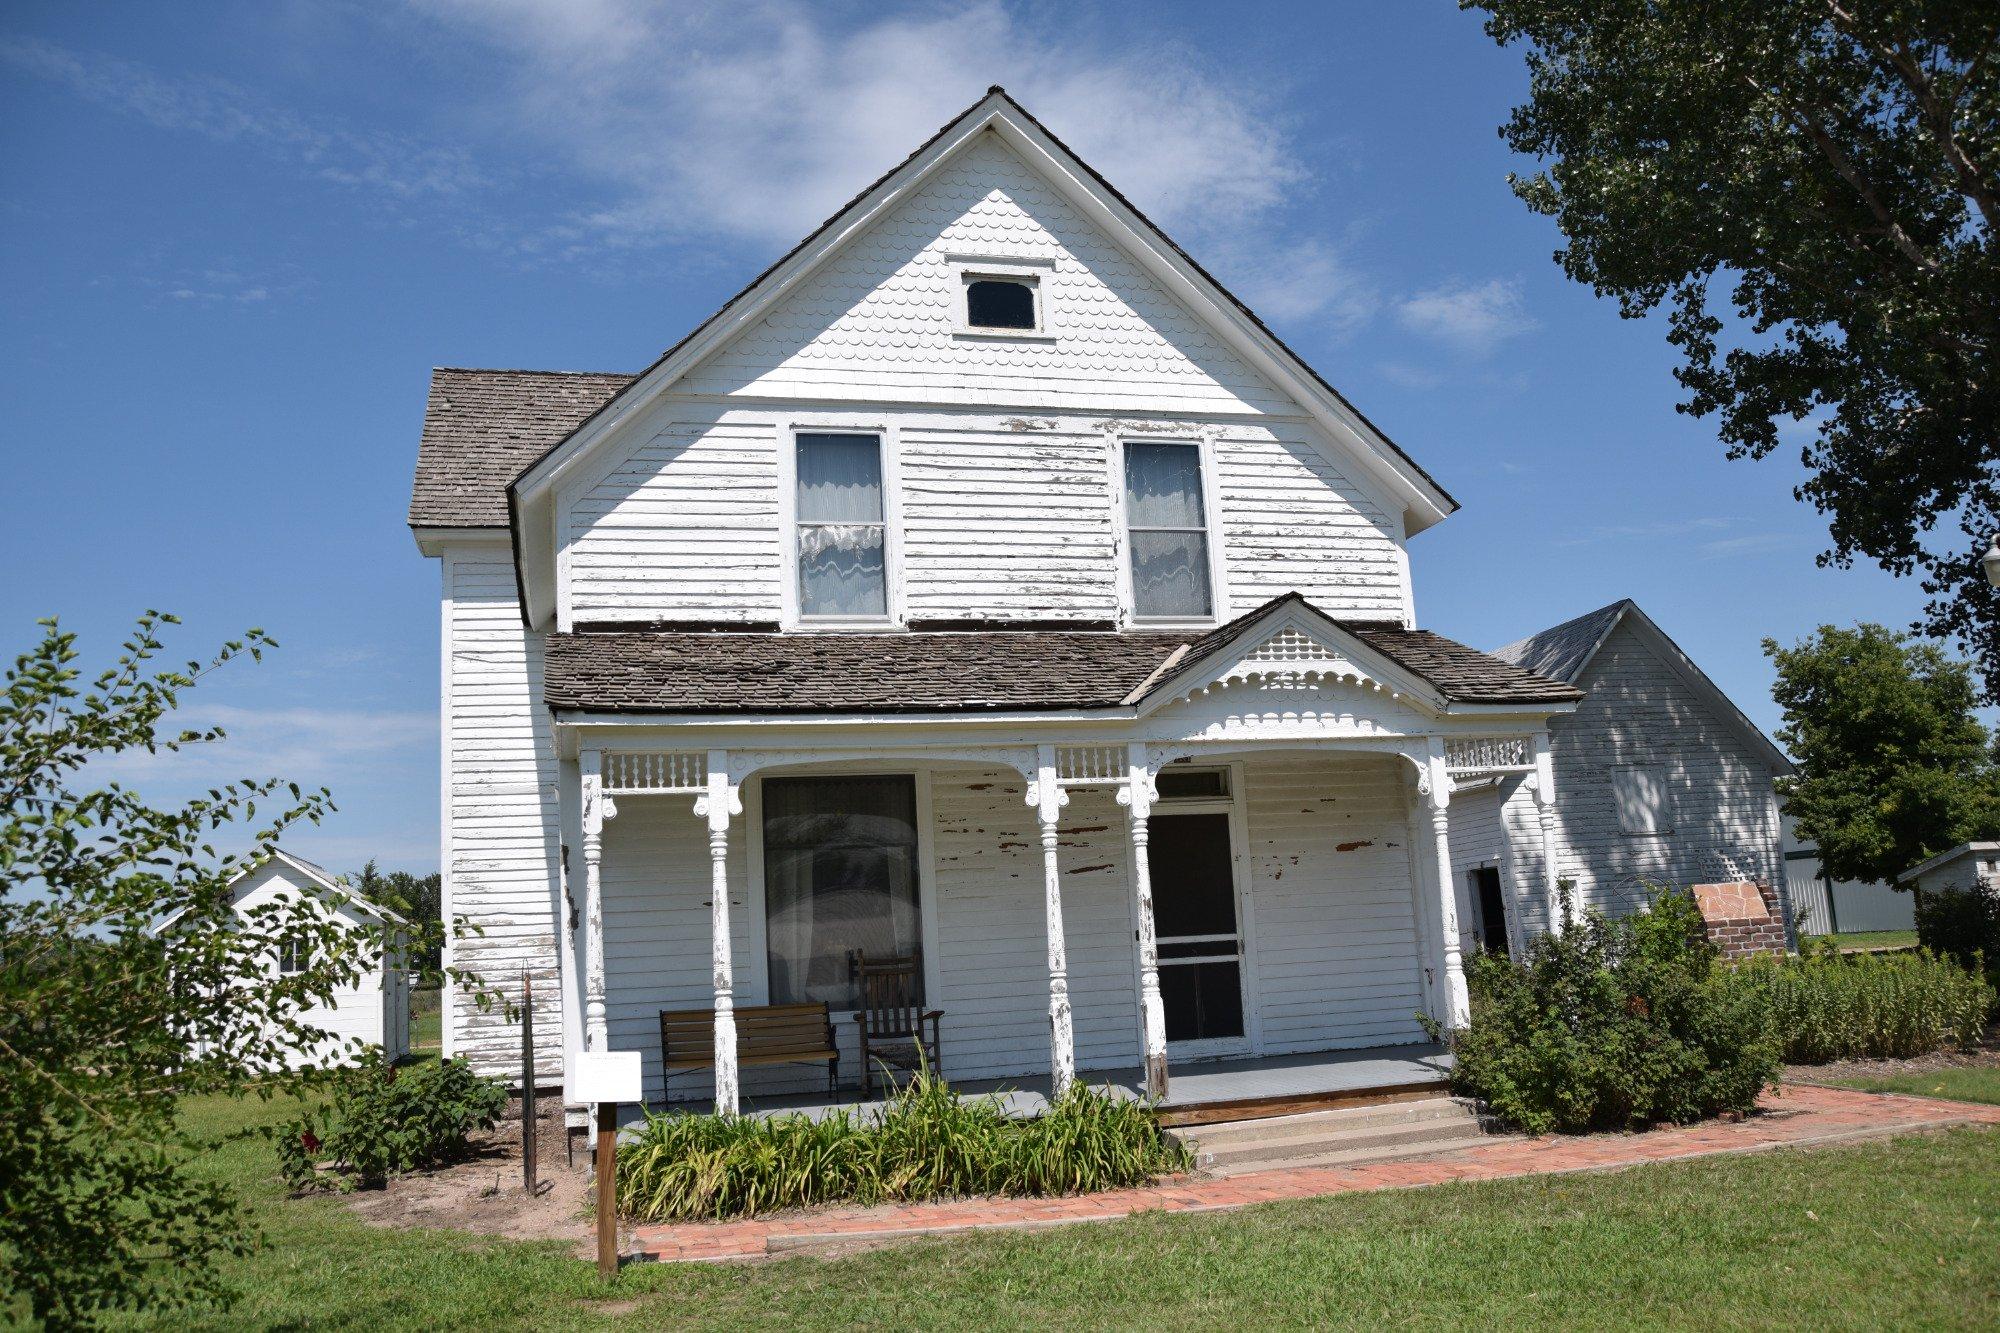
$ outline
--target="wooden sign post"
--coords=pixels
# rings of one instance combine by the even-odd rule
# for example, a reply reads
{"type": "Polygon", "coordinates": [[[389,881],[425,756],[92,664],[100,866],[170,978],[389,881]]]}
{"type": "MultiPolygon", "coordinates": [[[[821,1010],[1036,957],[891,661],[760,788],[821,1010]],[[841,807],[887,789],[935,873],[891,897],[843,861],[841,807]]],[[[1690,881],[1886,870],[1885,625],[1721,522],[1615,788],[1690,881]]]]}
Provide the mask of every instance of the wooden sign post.
{"type": "Polygon", "coordinates": [[[575,1084],[571,1096],[596,1106],[596,1224],[599,1273],[607,1277],[615,1275],[619,1265],[616,1208],[616,1164],[617,1114],[619,1103],[643,1101],[641,1054],[636,1051],[596,1051],[579,1054],[575,1067],[575,1084]]]}

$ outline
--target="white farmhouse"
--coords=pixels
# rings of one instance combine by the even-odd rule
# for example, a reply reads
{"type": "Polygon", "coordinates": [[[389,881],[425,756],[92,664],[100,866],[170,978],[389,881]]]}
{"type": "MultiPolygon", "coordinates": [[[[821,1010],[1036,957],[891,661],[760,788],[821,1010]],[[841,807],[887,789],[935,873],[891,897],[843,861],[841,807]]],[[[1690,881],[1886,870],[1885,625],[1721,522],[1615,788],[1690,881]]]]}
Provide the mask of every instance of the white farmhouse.
{"type": "MultiPolygon", "coordinates": [[[[1301,1095],[1410,1072],[1401,1051],[1424,1040],[1417,1013],[1462,1020],[1465,889],[1451,855],[1459,784],[1502,773],[1544,807],[1560,804],[1549,739],[1582,690],[1419,629],[1405,544],[1457,508],[1441,486],[1044,126],[995,88],[637,375],[439,369],[433,376],[409,517],[419,547],[442,567],[444,909],[482,927],[453,941],[449,961],[508,993],[534,973],[543,1078],[562,1079],[580,1051],[640,1052],[647,1098],[709,1098],[725,1109],[825,1084],[827,1069],[748,1062],[774,1006],[826,1006],[844,1087],[856,1079],[857,957],[912,959],[951,1080],[1066,1080],[1104,1070],[1177,1098],[1301,1095]],[[669,1075],[662,1049],[693,1026],[698,1067],[669,1075]]],[[[514,1072],[520,1034],[500,1013],[448,994],[443,1040],[488,1073],[514,1072]]],[[[1557,829],[1520,851],[1506,885],[1519,916],[1547,919],[1557,829]]]]}
{"type": "MultiPolygon", "coordinates": [[[[393,1061],[409,1052],[409,976],[398,957],[369,956],[352,984],[335,990],[329,1002],[307,1008],[297,1016],[300,1022],[325,1034],[327,1039],[310,1048],[288,1052],[286,1063],[293,1066],[330,1064],[352,1058],[356,1041],[380,1049],[385,1059],[393,1061]]],[[[317,864],[275,848],[271,856],[240,874],[230,885],[232,907],[242,916],[277,900],[315,899],[338,921],[354,929],[390,927],[398,939],[403,919],[387,908],[359,897],[353,889],[317,864]]],[[[310,959],[294,949],[281,948],[267,961],[273,978],[309,967],[310,959]]]]}
{"type": "Polygon", "coordinates": [[[1579,688],[1584,698],[1574,712],[1550,720],[1550,742],[1560,802],[1540,805],[1519,779],[1496,775],[1453,801],[1455,871],[1468,885],[1475,936],[1490,947],[1518,949],[1549,923],[1543,899],[1519,890],[1544,876],[1544,838],[1553,838],[1560,875],[1574,881],[1578,907],[1595,906],[1615,916],[1639,909],[1656,888],[1716,883],[1755,884],[1773,908],[1776,926],[1790,923],[1775,778],[1793,771],[1789,760],[1634,602],[1627,598],[1495,650],[1495,657],[1579,688]]]}

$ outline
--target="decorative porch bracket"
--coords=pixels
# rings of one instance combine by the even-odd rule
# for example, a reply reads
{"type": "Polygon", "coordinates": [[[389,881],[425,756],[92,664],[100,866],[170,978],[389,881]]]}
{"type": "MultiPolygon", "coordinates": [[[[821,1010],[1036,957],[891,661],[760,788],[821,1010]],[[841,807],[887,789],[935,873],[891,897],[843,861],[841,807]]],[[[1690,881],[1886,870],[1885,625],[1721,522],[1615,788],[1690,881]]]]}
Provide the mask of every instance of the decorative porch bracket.
{"type": "Polygon", "coordinates": [[[1058,1098],[1067,1091],[1075,1075],[1073,1023],[1068,987],[1058,854],[1058,823],[1062,807],[1069,801],[1062,786],[1056,746],[1049,744],[1038,745],[1036,777],[1025,793],[1026,804],[1037,810],[1043,855],[1053,1090],[1058,1098]]]}
{"type": "Polygon", "coordinates": [[[1163,1002],[1158,972],[1158,948],[1149,865],[1149,817],[1152,804],[1157,798],[1154,769],[1149,762],[1145,743],[1133,742],[1129,747],[1126,779],[1117,794],[1117,801],[1128,806],[1140,978],[1140,1004],[1145,1092],[1149,1099],[1162,1100],[1168,1095],[1169,1079],[1163,1002]]]}

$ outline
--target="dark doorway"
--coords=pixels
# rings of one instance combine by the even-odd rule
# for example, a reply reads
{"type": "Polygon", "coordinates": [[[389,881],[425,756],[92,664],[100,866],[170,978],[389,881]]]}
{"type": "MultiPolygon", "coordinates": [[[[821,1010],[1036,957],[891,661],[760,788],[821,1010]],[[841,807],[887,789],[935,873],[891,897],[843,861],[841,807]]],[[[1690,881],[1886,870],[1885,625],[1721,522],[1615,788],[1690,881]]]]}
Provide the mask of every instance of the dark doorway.
{"type": "Polygon", "coordinates": [[[1159,949],[1159,970],[1167,1037],[1170,1043],[1238,1039],[1245,1033],[1242,982],[1242,946],[1233,877],[1229,816],[1203,813],[1154,818],[1151,839],[1152,884],[1159,949]]]}
{"type": "Polygon", "coordinates": [[[1504,957],[1510,954],[1500,876],[1497,867],[1485,866],[1470,870],[1473,903],[1476,916],[1475,925],[1476,936],[1483,948],[1504,957]]]}

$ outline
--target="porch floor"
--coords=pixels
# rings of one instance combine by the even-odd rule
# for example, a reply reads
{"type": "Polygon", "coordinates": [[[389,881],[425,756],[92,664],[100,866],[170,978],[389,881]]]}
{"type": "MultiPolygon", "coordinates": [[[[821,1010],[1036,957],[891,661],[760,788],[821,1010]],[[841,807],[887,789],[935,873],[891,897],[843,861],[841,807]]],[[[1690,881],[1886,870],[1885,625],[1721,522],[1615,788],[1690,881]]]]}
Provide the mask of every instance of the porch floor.
{"type": "MultiPolygon", "coordinates": [[[[1164,1119],[1209,1119],[1235,1105],[1262,1103],[1272,1106],[1442,1083],[1451,1068],[1451,1056],[1439,1045],[1421,1044],[1193,1062],[1170,1068],[1169,1094],[1161,1107],[1164,1119]]],[[[766,1115],[802,1112],[816,1119],[836,1109],[879,1111],[885,1103],[881,1098],[863,1102],[857,1089],[843,1089],[832,1098],[823,1093],[745,1096],[741,1107],[746,1114],[766,1115]]],[[[1031,1116],[1047,1107],[1052,1079],[1045,1075],[986,1080],[967,1080],[953,1085],[962,1096],[999,1094],[1010,1115],[1031,1116]]],[[[1144,1084],[1141,1068],[1079,1071],[1079,1078],[1118,1095],[1140,1098],[1144,1084]]],[[[677,1102],[690,1111],[707,1109],[703,1103],[677,1102]]]]}

